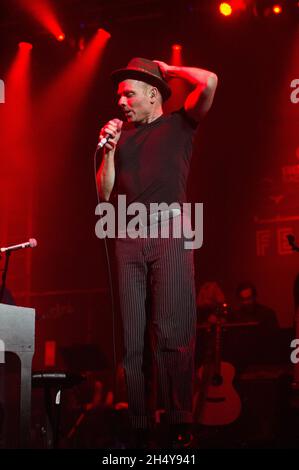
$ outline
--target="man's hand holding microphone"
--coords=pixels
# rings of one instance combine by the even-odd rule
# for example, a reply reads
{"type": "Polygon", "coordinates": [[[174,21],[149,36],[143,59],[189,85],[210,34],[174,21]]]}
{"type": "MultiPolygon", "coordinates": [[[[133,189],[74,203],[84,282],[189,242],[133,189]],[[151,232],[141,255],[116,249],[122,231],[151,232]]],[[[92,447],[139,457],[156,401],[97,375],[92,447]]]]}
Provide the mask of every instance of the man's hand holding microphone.
{"type": "Polygon", "coordinates": [[[103,200],[108,201],[114,185],[115,179],[114,154],[117,143],[120,137],[123,121],[116,119],[112,119],[104,125],[100,132],[99,138],[99,142],[97,146],[97,151],[102,148],[104,148],[103,157],[102,162],[99,169],[97,173],[97,182],[99,194],[103,200]]]}
{"type": "Polygon", "coordinates": [[[103,127],[100,132],[98,145],[98,149],[101,148],[105,147],[108,151],[114,150],[120,137],[123,123],[124,122],[120,120],[116,118],[115,118],[106,123],[103,127]]]}

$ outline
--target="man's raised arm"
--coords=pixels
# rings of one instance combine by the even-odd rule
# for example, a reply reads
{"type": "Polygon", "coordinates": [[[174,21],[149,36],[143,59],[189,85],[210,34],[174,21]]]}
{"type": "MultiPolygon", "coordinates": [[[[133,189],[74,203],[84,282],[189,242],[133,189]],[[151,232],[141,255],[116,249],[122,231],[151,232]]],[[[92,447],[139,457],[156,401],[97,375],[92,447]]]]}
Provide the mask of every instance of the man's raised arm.
{"type": "Polygon", "coordinates": [[[180,78],[187,81],[193,88],[189,95],[187,97],[184,106],[186,113],[197,122],[201,120],[209,110],[213,102],[214,97],[218,81],[218,78],[216,74],[210,71],[194,67],[172,66],[160,61],[155,61],[159,66],[165,78],[165,79],[176,78],[180,78]]]}

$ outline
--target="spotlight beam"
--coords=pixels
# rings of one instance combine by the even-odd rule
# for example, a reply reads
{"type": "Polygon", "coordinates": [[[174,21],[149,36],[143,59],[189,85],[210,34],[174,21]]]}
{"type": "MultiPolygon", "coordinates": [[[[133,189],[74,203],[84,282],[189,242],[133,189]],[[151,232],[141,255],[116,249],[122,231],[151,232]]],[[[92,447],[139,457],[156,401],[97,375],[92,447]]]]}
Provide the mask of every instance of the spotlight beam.
{"type": "Polygon", "coordinates": [[[63,31],[53,10],[51,3],[47,0],[18,0],[21,7],[30,14],[47,30],[58,40],[61,41],[65,38],[63,31]]]}

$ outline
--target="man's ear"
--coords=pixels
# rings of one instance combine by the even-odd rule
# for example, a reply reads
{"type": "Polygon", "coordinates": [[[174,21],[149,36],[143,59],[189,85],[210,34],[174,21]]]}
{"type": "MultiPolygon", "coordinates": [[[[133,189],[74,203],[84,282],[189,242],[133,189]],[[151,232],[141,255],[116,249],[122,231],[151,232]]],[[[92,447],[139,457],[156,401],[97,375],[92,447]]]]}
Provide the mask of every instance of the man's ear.
{"type": "Polygon", "coordinates": [[[155,98],[157,98],[157,94],[158,92],[157,88],[153,87],[154,88],[151,88],[150,92],[150,96],[151,100],[155,98]]]}

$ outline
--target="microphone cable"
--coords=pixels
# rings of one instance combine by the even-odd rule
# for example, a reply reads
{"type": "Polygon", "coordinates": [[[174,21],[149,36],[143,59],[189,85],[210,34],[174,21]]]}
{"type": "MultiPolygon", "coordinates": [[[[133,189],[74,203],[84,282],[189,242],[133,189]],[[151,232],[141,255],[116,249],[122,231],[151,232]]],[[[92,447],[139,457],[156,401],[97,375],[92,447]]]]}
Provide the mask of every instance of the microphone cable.
{"type": "MultiPolygon", "coordinates": [[[[114,368],[113,381],[113,403],[115,403],[116,395],[116,375],[117,369],[116,340],[116,336],[115,329],[116,319],[114,293],[112,279],[111,262],[110,264],[109,252],[106,237],[104,237],[104,243],[108,274],[111,307],[112,317],[112,330],[113,352],[113,364],[114,368]]],[[[97,180],[97,163],[98,147],[94,154],[94,174],[96,191],[97,199],[97,205],[101,204],[100,203],[100,197],[98,189],[97,180]]],[[[100,220],[101,224],[102,224],[101,218],[100,220]]]]}

